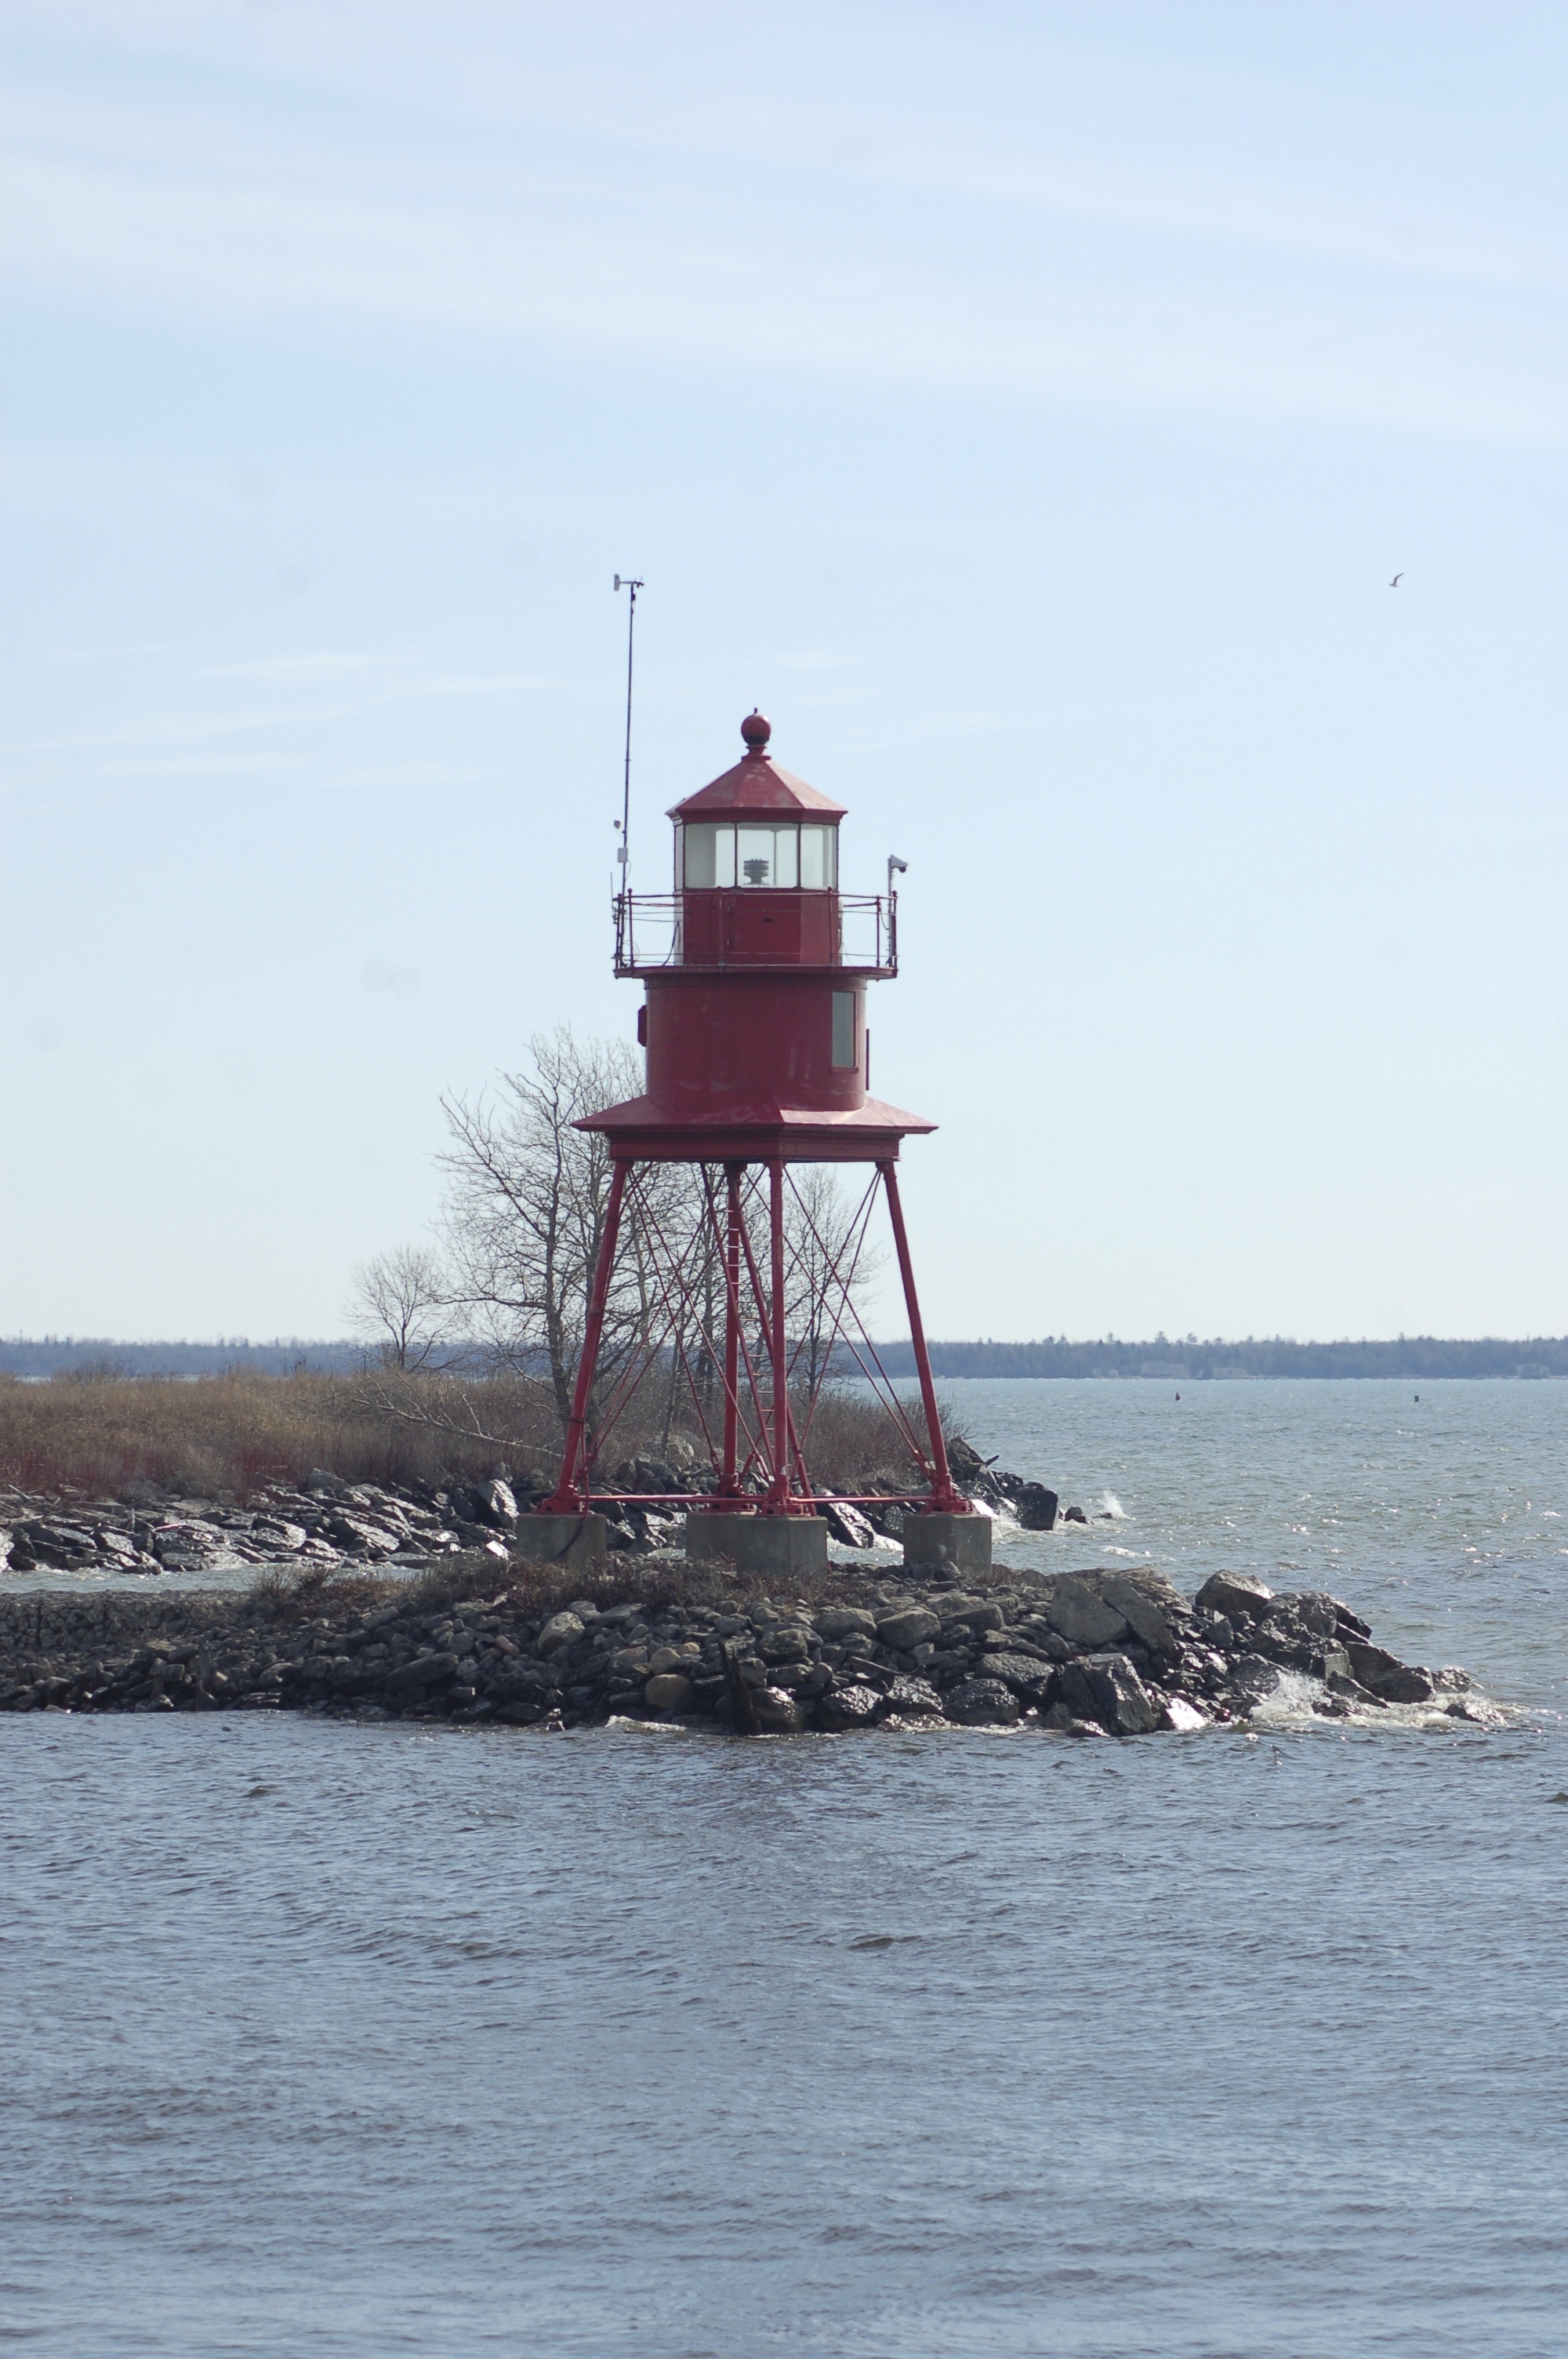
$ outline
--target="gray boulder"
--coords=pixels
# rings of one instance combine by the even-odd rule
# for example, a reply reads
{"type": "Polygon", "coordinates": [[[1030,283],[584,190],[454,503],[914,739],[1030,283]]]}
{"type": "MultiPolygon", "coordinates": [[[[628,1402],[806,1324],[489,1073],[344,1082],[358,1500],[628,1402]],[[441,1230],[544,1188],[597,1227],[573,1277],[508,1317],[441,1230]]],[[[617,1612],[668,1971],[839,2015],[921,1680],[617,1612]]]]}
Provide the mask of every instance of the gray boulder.
{"type": "Polygon", "coordinates": [[[1041,1716],[1041,1725],[1045,1731],[1078,1738],[1103,1738],[1107,1733],[1098,1721],[1082,1719],[1074,1714],[1065,1701],[1055,1701],[1041,1716]]]}
{"type": "Polygon", "coordinates": [[[1059,1503],[1058,1495],[1044,1484],[1032,1482],[1022,1484],[1016,1495],[1015,1510],[1018,1522],[1025,1530],[1050,1531],[1055,1527],[1059,1503]]]}
{"type": "Polygon", "coordinates": [[[1054,1677],[1054,1667],[1049,1661],[1029,1655],[1001,1649],[987,1651],[983,1662],[983,1674],[987,1681],[1000,1681],[1014,1693],[1031,1702],[1039,1703],[1044,1700],[1054,1677]]]}
{"type": "Polygon", "coordinates": [[[1143,1734],[1158,1726],[1160,1715],[1131,1663],[1123,1655],[1113,1653],[1064,1665],[1055,1674],[1052,1701],[1065,1704],[1073,1718],[1093,1721],[1114,1734],[1143,1734]]]}
{"type": "Polygon", "coordinates": [[[1160,1584],[1170,1592],[1169,1599],[1159,1598],[1135,1578],[1113,1573],[1103,1573],[1096,1583],[1102,1600],[1120,1614],[1134,1636],[1153,1652],[1174,1656],[1180,1646],[1178,1617],[1186,1615],[1185,1602],[1170,1584],[1160,1584]]]}
{"type": "Polygon", "coordinates": [[[756,1652],[764,1662],[770,1664],[809,1662],[812,1632],[796,1623],[772,1626],[759,1634],[755,1641],[756,1652]]]}
{"type": "Polygon", "coordinates": [[[1401,1665],[1396,1672],[1386,1674],[1376,1692],[1384,1702],[1410,1704],[1430,1701],[1439,1690],[1431,1672],[1425,1666],[1401,1665]]]}
{"type": "Polygon", "coordinates": [[[766,1733],[792,1733],[806,1727],[809,1707],[806,1702],[770,1685],[751,1690],[751,1705],[758,1730],[766,1733]]]}
{"type": "Polygon", "coordinates": [[[575,1613],[565,1611],[551,1616],[540,1628],[535,1642],[538,1654],[547,1658],[584,1636],[585,1625],[575,1613]]]}
{"type": "Polygon", "coordinates": [[[1275,1692],[1281,1685],[1281,1676],[1280,1668],[1275,1662],[1258,1653],[1246,1654],[1234,1665],[1231,1675],[1232,1690],[1245,1707],[1249,1708],[1275,1692]]]}
{"type": "Polygon", "coordinates": [[[1199,1611],[1219,1614],[1234,1619],[1237,1614],[1257,1617],[1274,1594],[1268,1585],[1254,1576],[1220,1571],[1210,1576],[1197,1593],[1195,1603],[1199,1611]]]}
{"type": "Polygon", "coordinates": [[[1278,1664],[1303,1670],[1315,1670],[1325,1658],[1325,1640],[1309,1627],[1294,1609],[1293,1601],[1278,1600],[1251,1627],[1251,1647],[1256,1653],[1278,1664]]]}
{"type": "Polygon", "coordinates": [[[1058,1578],[1042,1612],[1052,1628],[1073,1647],[1105,1647],[1126,1638],[1129,1625],[1120,1612],[1083,1582],[1070,1575],[1058,1578]]]}
{"type": "Polygon", "coordinates": [[[692,1702],[694,1691],[691,1680],[681,1673],[667,1669],[654,1676],[645,1683],[644,1699],[647,1707],[654,1712],[669,1712],[686,1710],[692,1702]]]}
{"type": "Polygon", "coordinates": [[[1019,1720],[1021,1709],[1017,1697],[1000,1680],[975,1679],[959,1682],[944,1697],[942,1708],[947,1719],[963,1725],[1012,1725],[1019,1720]]]}
{"type": "Polygon", "coordinates": [[[893,1649],[904,1652],[936,1637],[941,1625],[937,1614],[923,1607],[911,1607],[882,1615],[876,1623],[876,1636],[882,1644],[893,1649]]]}
{"type": "Polygon", "coordinates": [[[1383,1702],[1415,1703],[1431,1700],[1437,1689],[1431,1672],[1423,1667],[1405,1665],[1387,1650],[1378,1647],[1351,1642],[1345,1648],[1352,1678],[1383,1702]]]}
{"type": "Polygon", "coordinates": [[[877,1718],[882,1700],[876,1690],[862,1683],[856,1682],[834,1689],[819,1700],[816,1715],[819,1724],[830,1733],[869,1728],[877,1718]]]}
{"type": "Polygon", "coordinates": [[[395,1668],[384,1676],[384,1685],[389,1690],[397,1691],[416,1690],[424,1687],[449,1683],[458,1670],[459,1658],[454,1652],[424,1653],[405,1665],[395,1668]]]}
{"type": "Polygon", "coordinates": [[[509,1484],[500,1478],[493,1478],[475,1493],[478,1518],[496,1527],[515,1526],[520,1516],[515,1496],[509,1484]]]}
{"type": "Polygon", "coordinates": [[[973,1635],[1001,1628],[1004,1621],[1002,1608],[993,1601],[973,1597],[958,1592],[936,1598],[935,1609],[939,1614],[945,1638],[950,1640],[954,1636],[973,1635]]]}
{"type": "Polygon", "coordinates": [[[816,1629],[823,1639],[835,1643],[846,1640],[875,1639],[878,1623],[871,1614],[860,1608],[839,1606],[821,1609],[813,1617],[816,1629]]]}
{"type": "Polygon", "coordinates": [[[857,1550],[874,1547],[878,1536],[864,1514],[855,1506],[843,1502],[826,1501],[818,1503],[816,1514],[827,1523],[830,1536],[841,1545],[857,1550]]]}
{"type": "Polygon", "coordinates": [[[896,1713],[903,1717],[943,1716],[943,1701],[934,1687],[924,1679],[901,1677],[893,1680],[881,1701],[879,1718],[896,1713]]]}

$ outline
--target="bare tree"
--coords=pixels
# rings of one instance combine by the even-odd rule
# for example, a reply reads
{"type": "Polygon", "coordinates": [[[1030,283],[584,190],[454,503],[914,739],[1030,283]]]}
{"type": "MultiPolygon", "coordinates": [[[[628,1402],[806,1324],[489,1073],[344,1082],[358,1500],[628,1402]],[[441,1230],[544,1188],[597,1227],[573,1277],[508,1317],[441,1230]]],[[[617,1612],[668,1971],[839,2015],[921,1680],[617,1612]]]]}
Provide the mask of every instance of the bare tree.
{"type": "Polygon", "coordinates": [[[377,1346],[384,1365],[408,1372],[423,1367],[449,1343],[449,1287],[438,1256],[427,1248],[406,1245],[377,1256],[356,1268],[345,1312],[353,1332],[377,1346]]]}
{"type": "Polygon", "coordinates": [[[847,1195],[837,1169],[829,1165],[794,1167],[785,1200],[785,1227],[790,1273],[785,1306],[786,1328],[796,1344],[795,1371],[812,1391],[827,1373],[840,1329],[854,1332],[856,1314],[864,1310],[884,1261],[881,1251],[866,1241],[854,1252],[860,1198],[847,1195]]]}
{"type": "MultiPolygon", "coordinates": [[[[461,1304],[475,1334],[503,1364],[547,1375],[564,1425],[583,1338],[590,1284],[605,1227],[612,1166],[604,1135],[572,1128],[578,1117],[640,1093],[643,1080],[635,1050],[615,1040],[579,1044],[564,1026],[531,1040],[528,1068],[501,1077],[495,1101],[443,1100],[454,1144],[442,1158],[450,1183],[446,1215],[454,1300],[461,1304]]],[[[676,1223],[680,1198],[691,1182],[681,1166],[642,1176],[640,1201],[627,1206],[606,1312],[599,1390],[631,1352],[648,1343],[661,1318],[649,1209],[676,1223]]]]}
{"type": "MultiPolygon", "coordinates": [[[[488,1098],[443,1100],[452,1140],[442,1160],[449,1184],[445,1216],[450,1306],[461,1313],[465,1332],[505,1366],[546,1379],[565,1426],[586,1327],[589,1296],[607,1217],[613,1163],[604,1134],[574,1129],[577,1118],[640,1093],[643,1084],[638,1052],[620,1041],[577,1042],[568,1027],[531,1039],[527,1065],[503,1076],[488,1098]]],[[[640,1355],[660,1365],[665,1443],[683,1397],[692,1391],[711,1425],[721,1375],[723,1168],[679,1164],[641,1166],[626,1195],[589,1417],[592,1430],[614,1381],[640,1355]]],[[[796,1371],[813,1388],[828,1368],[835,1332],[844,1315],[842,1277],[858,1211],[829,1168],[795,1169],[785,1211],[791,1269],[784,1322],[796,1345],[796,1371]]],[[[745,1214],[754,1261],[765,1287],[769,1264],[765,1195],[750,1189],[745,1214]]],[[[863,1302],[881,1257],[863,1246],[849,1288],[851,1305],[863,1302]]]]}

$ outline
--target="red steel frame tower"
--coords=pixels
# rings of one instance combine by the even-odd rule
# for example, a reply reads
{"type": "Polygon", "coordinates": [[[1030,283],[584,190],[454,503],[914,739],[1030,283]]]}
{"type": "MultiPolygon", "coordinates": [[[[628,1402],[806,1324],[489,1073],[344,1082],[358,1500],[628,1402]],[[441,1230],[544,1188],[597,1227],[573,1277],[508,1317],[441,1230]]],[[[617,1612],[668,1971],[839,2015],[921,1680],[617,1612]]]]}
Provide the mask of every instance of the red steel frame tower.
{"type": "Polygon", "coordinates": [[[609,1200],[558,1484],[541,1513],[579,1518],[616,1496],[593,1488],[593,1460],[638,1381],[666,1347],[682,1362],[714,1460],[715,1489],[688,1495],[688,1549],[755,1557],[772,1522],[770,1563],[804,1562],[777,1519],[826,1546],[805,1459],[810,1421],[834,1350],[869,1378],[893,1415],[925,1488],[907,1500],[906,1554],[989,1562],[989,1524],[952,1485],[895,1173],[902,1139],[936,1125],[870,1096],[866,986],[897,975],[896,896],[853,898],[838,891],[838,830],[845,810],[781,767],[767,752],[771,724],[755,712],[741,726],[747,751],[735,766],[675,807],[674,894],[617,896],[615,973],[643,983],[637,1036],[646,1049],[646,1094],[584,1118],[577,1126],[606,1136],[612,1160],[609,1200]],[[851,1303],[854,1277],[878,1191],[886,1198],[921,1390],[918,1421],[895,1392],[851,1303]],[[618,1245],[629,1206],[637,1205],[665,1316],[612,1379],[592,1438],[588,1421],[618,1245]],[[816,1238],[831,1338],[808,1397],[790,1404],[800,1344],[787,1334],[786,1202],[794,1190],[796,1231],[816,1238]],[[816,1233],[790,1167],[820,1164],[871,1166],[865,1194],[837,1254],[816,1233]],[[720,1378],[721,1419],[706,1416],[683,1334],[692,1334],[693,1268],[704,1256],[722,1270],[722,1333],[698,1320],[699,1350],[720,1378]],[[701,1167],[695,1233],[682,1240],[664,1235],[648,1184],[652,1168],[675,1161],[701,1167]],[[766,1269],[760,1265],[762,1191],[766,1191],[766,1269]]]}

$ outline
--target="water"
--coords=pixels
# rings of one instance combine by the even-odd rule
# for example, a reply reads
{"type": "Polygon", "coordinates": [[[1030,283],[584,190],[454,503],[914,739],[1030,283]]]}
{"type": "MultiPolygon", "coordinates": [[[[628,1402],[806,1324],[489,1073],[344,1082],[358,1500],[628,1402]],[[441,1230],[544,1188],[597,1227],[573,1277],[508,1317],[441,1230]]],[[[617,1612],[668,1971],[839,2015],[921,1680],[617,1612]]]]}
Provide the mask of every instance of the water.
{"type": "Polygon", "coordinates": [[[1331,1583],[1422,1659],[1465,1658],[1512,1708],[1506,1728],[1346,1730],[1325,1724],[1099,1745],[979,1733],[743,1745],[613,1731],[558,1738],[251,1717],[0,1719],[0,2337],[49,2354],[841,2354],[847,2359],[1320,2359],[1561,2354],[1568,2306],[1568,1994],[1562,1960],[1568,1767],[1563,1728],[1568,1386],[965,1386],[975,1440],[1091,1506],[1112,1492],[1124,1516],[1018,1550],[1064,1565],[1130,1549],[1193,1581],[1216,1562],[1331,1583]]]}
{"type": "Polygon", "coordinates": [[[1463,1661],[1516,1699],[1568,1709],[1568,1383],[1316,1381],[1181,1384],[1151,1381],[991,1381],[946,1384],[941,1388],[978,1447],[1014,1472],[1048,1482],[1094,1516],[1109,1498],[1117,1518],[1004,1544],[1007,1559],[1062,1568],[1072,1562],[1152,1561],[1190,1591],[1218,1568],[1255,1572],[1276,1587],[1327,1587],[1370,1620],[1379,1641],[1416,1661],[1463,1661]]]}

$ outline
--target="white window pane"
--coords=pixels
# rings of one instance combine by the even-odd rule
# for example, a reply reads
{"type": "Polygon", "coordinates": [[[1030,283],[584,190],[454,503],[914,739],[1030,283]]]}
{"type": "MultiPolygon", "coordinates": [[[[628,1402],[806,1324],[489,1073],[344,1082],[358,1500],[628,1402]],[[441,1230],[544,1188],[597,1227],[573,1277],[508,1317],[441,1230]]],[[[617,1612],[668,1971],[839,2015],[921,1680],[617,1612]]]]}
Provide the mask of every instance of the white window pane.
{"type": "Polygon", "coordinates": [[[857,1063],[855,1038],[855,997],[853,992],[833,992],[832,996],[832,1065],[836,1068],[850,1068],[857,1063]]]}
{"type": "Polygon", "coordinates": [[[829,883],[827,840],[830,831],[819,826],[803,826],[799,832],[799,883],[803,888],[821,889],[829,883]]]}
{"type": "Polygon", "coordinates": [[[692,824],[684,828],[684,883],[686,887],[693,889],[711,888],[717,881],[715,861],[717,828],[712,825],[692,824]]]}
{"type": "Polygon", "coordinates": [[[797,854],[798,829],[789,826],[774,830],[774,869],[773,882],[779,887],[795,887],[797,883],[797,854]]]}
{"type": "Polygon", "coordinates": [[[763,828],[741,826],[739,831],[739,873],[743,885],[751,886],[765,886],[773,883],[773,830],[770,827],[763,828]]]}
{"type": "Polygon", "coordinates": [[[735,853],[735,829],[733,825],[725,825],[715,828],[715,884],[720,887],[733,887],[736,880],[735,853]]]}

